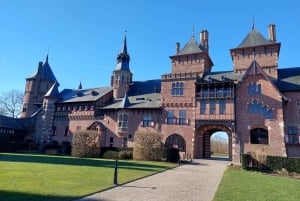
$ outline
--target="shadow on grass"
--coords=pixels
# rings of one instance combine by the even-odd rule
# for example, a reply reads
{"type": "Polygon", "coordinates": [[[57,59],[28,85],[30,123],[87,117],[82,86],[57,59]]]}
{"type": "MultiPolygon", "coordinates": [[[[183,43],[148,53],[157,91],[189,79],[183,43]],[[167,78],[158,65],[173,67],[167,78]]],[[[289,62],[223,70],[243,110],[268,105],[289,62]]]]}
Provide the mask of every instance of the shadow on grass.
{"type": "MultiPolygon", "coordinates": [[[[0,162],[2,161],[13,162],[24,162],[37,163],[54,164],[67,165],[86,166],[105,167],[110,168],[114,168],[115,166],[115,161],[113,160],[108,160],[96,158],[95,159],[87,158],[78,158],[63,156],[36,155],[30,154],[16,154],[4,153],[0,153],[0,162]]],[[[157,169],[163,169],[168,168],[167,164],[166,166],[162,164],[151,164],[141,163],[133,161],[119,161],[118,163],[118,167],[124,169],[142,170],[149,171],[157,171],[157,169]]]]}
{"type": "Polygon", "coordinates": [[[66,196],[46,195],[36,194],[26,193],[20,192],[16,192],[6,191],[0,190],[0,201],[40,201],[67,201],[72,200],[77,198],[78,197],[66,196]]]}

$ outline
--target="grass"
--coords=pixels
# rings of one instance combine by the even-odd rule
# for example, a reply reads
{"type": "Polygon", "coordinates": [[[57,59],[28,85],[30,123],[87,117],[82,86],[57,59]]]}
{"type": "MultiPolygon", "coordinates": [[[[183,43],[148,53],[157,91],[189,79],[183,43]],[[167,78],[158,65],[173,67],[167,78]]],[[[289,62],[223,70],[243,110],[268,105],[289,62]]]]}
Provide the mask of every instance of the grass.
{"type": "MultiPolygon", "coordinates": [[[[89,159],[55,156],[20,154],[14,154],[0,153],[0,201],[14,201],[18,200],[35,201],[61,201],[70,200],[109,188],[113,186],[113,180],[115,160],[89,159]]],[[[118,165],[118,183],[120,184],[156,173],[175,166],[176,164],[165,163],[160,162],[119,161],[118,165]]]]}
{"type": "Polygon", "coordinates": [[[274,176],[263,174],[258,172],[246,171],[240,171],[229,169],[227,169],[224,174],[223,178],[215,195],[214,201],[225,201],[229,200],[250,201],[294,201],[299,200],[300,194],[299,190],[300,188],[300,180],[283,177],[274,176]]]}

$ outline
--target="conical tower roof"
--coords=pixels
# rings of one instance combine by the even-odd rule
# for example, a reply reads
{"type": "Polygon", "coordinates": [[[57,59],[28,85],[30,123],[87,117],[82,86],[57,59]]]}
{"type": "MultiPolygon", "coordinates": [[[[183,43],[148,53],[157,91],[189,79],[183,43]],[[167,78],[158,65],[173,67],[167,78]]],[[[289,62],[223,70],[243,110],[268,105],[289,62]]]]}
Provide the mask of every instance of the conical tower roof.
{"type": "Polygon", "coordinates": [[[121,52],[118,54],[117,59],[117,65],[115,70],[119,70],[130,71],[129,67],[130,57],[127,50],[127,41],[126,36],[125,34],[123,46],[121,52]]]}

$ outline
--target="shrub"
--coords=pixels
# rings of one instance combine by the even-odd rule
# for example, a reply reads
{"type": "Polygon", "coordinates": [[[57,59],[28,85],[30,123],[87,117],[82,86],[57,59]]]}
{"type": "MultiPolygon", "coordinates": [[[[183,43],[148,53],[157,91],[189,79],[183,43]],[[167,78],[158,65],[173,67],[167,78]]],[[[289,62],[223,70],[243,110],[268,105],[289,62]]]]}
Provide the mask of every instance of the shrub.
{"type": "Polygon", "coordinates": [[[109,150],[105,152],[102,156],[102,158],[109,159],[119,159],[119,153],[120,152],[116,151],[109,150]]]}
{"type": "Polygon", "coordinates": [[[150,160],[157,161],[162,159],[163,157],[163,145],[161,141],[162,139],[162,134],[158,132],[152,131],[138,131],[135,133],[134,144],[133,155],[133,159],[138,160],[150,160]]]}
{"type": "Polygon", "coordinates": [[[247,170],[249,167],[249,160],[250,156],[248,154],[244,153],[241,155],[241,168],[245,170],[247,170]]]}
{"type": "Polygon", "coordinates": [[[120,151],[119,154],[119,159],[128,160],[132,159],[133,157],[133,152],[131,151],[120,151]]]}
{"type": "Polygon", "coordinates": [[[72,148],[71,155],[75,157],[99,157],[100,153],[101,138],[101,134],[95,131],[89,130],[78,130],[80,131],[76,131],[73,135],[72,142],[72,148]]]}
{"type": "Polygon", "coordinates": [[[300,158],[292,158],[276,156],[267,156],[267,164],[268,168],[272,170],[273,171],[280,171],[284,168],[285,169],[289,172],[295,172],[300,173],[300,158]]]}

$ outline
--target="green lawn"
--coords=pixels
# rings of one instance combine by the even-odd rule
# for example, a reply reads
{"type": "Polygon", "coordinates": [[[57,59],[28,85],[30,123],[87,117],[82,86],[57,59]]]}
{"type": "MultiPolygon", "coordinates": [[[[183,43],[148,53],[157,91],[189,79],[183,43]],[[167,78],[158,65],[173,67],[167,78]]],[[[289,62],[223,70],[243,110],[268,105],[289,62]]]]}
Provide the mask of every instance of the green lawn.
{"type": "Polygon", "coordinates": [[[295,201],[300,199],[300,180],[275,176],[267,175],[258,172],[246,171],[240,171],[229,169],[228,168],[225,172],[214,199],[214,201],[233,201],[231,200],[245,201],[295,201]]]}
{"type": "MultiPolygon", "coordinates": [[[[111,160],[74,158],[69,157],[38,155],[22,154],[12,154],[0,153],[0,201],[24,200],[29,201],[58,201],[69,200],[99,191],[113,186],[113,178],[115,161],[111,160]]],[[[119,161],[118,178],[118,183],[120,184],[158,172],[176,166],[176,164],[157,162],[119,161]]]]}

